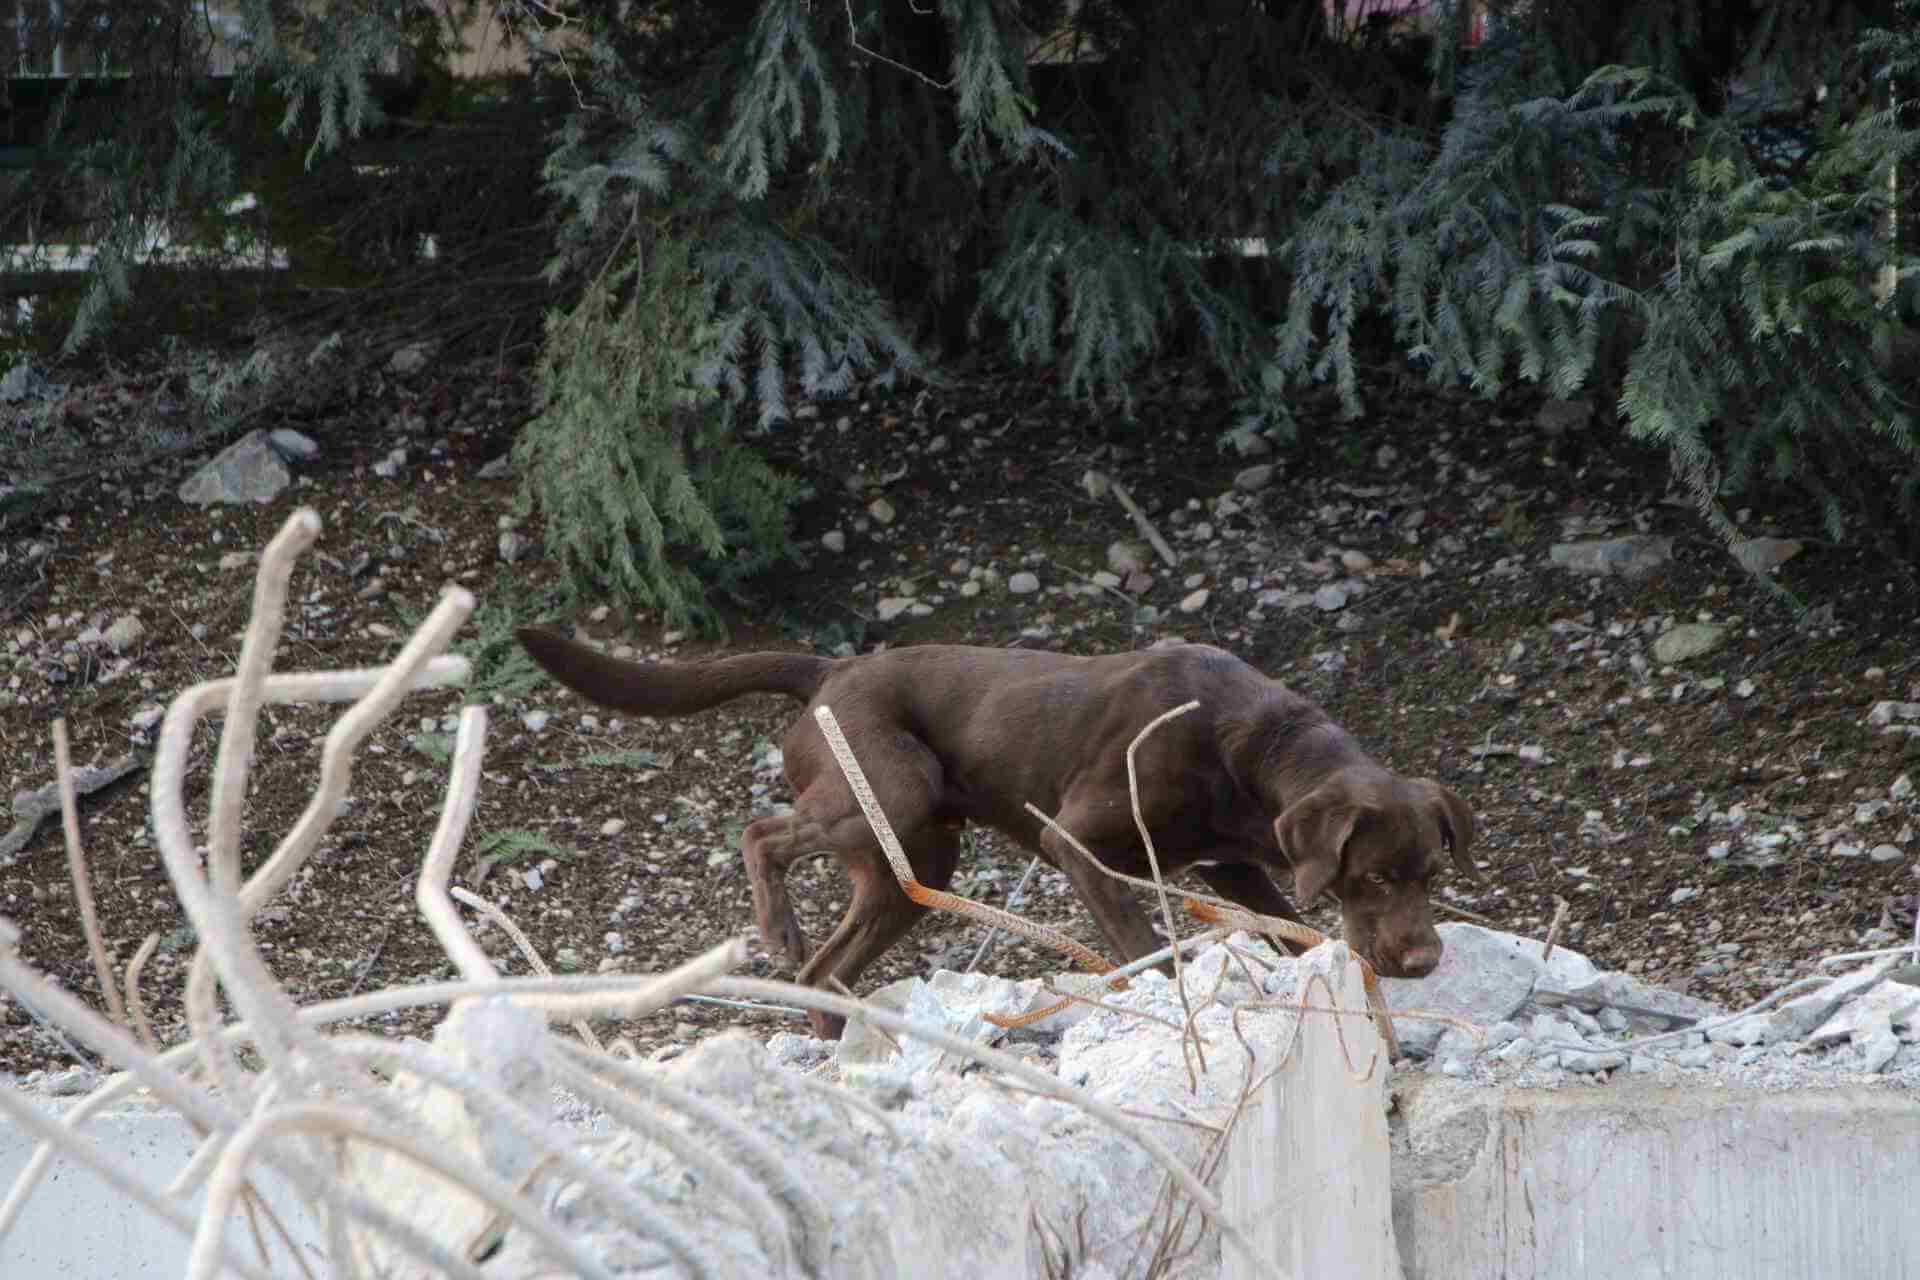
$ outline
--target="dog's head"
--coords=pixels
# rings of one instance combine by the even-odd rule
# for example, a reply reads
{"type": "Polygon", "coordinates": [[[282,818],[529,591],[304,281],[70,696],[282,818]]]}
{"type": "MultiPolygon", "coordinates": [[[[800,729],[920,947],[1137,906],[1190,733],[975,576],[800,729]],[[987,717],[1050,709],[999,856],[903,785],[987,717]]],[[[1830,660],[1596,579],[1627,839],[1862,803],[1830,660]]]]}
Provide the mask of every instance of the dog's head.
{"type": "Polygon", "coordinates": [[[1478,878],[1469,853],[1475,832],[1472,812],[1455,793],[1427,779],[1406,779],[1373,769],[1342,769],[1288,806],[1273,823],[1279,846],[1292,866],[1296,904],[1304,908],[1329,889],[1340,899],[1348,944],[1370,961],[1381,976],[1413,978],[1427,976],[1439,963],[1443,945],[1434,927],[1429,902],[1429,886],[1444,849],[1464,875],[1478,878]]]}

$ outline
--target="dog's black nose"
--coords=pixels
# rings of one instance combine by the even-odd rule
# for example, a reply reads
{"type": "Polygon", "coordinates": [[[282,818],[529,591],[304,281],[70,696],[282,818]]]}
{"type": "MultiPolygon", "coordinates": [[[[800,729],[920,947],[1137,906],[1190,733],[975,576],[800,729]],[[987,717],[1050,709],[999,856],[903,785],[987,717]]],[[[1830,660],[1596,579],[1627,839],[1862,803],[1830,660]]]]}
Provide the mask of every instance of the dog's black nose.
{"type": "Polygon", "coordinates": [[[1436,943],[1416,946],[1408,949],[1401,954],[1398,967],[1401,972],[1395,976],[1410,978],[1423,978],[1437,968],[1442,952],[1441,944],[1436,943]]]}

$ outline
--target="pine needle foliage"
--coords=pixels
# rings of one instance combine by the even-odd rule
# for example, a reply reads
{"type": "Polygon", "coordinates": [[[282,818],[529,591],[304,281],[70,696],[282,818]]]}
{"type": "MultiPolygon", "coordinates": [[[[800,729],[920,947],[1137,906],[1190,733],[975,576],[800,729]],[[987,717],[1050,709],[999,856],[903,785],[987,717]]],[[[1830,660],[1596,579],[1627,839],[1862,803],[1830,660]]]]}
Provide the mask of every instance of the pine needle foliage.
{"type": "Polygon", "coordinates": [[[602,584],[621,602],[657,610],[674,622],[715,622],[703,585],[727,586],[785,554],[785,515],[799,491],[729,429],[714,383],[726,363],[724,351],[740,337],[739,317],[722,315],[715,285],[700,274],[683,236],[626,236],[571,310],[552,317],[537,374],[539,413],[514,446],[523,514],[539,509],[549,554],[558,559],[574,601],[602,584]]]}
{"type": "MultiPolygon", "coordinates": [[[[1913,157],[1912,104],[1892,98],[1814,140],[1811,161],[1792,179],[1762,164],[1738,105],[1718,112],[1655,66],[1606,65],[1563,91],[1559,45],[1520,22],[1459,71],[1453,114],[1438,137],[1382,129],[1352,176],[1332,189],[1289,244],[1294,286],[1264,382],[1272,412],[1305,383],[1331,383],[1350,414],[1363,412],[1353,334],[1367,314],[1384,314],[1398,341],[1434,381],[1495,394],[1517,381],[1541,384],[1557,395],[1615,388],[1620,419],[1634,436],[1663,447],[1709,522],[1731,538],[1723,500],[1783,481],[1801,486],[1816,500],[1831,538],[1915,529],[1920,483],[1911,405],[1899,381],[1913,376],[1882,359],[1901,323],[1897,302],[1874,282],[1911,279],[1916,265],[1883,235],[1894,166],[1913,157]]],[[[1914,6],[1902,5],[1906,27],[1869,29],[1851,46],[1853,70],[1895,91],[1915,49],[1914,6]]],[[[1683,61],[1687,4],[1663,15],[1629,14],[1627,45],[1670,65],[1683,61]]]]}

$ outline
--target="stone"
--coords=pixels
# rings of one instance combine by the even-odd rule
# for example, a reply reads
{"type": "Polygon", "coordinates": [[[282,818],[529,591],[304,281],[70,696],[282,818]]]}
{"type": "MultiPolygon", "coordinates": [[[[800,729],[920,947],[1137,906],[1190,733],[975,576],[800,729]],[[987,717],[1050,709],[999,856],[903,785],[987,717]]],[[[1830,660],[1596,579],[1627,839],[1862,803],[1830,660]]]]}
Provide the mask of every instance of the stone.
{"type": "Polygon", "coordinates": [[[846,534],[838,528],[823,534],[820,541],[823,548],[832,553],[839,554],[845,552],[847,545],[846,534]]]}
{"type": "Polygon", "coordinates": [[[1339,557],[1341,564],[1348,572],[1358,574],[1370,571],[1374,566],[1373,559],[1360,550],[1341,550],[1339,557]]]}
{"type": "Polygon", "coordinates": [[[867,511],[871,518],[878,524],[884,527],[892,524],[897,517],[896,509],[890,501],[884,497],[880,497],[873,500],[868,506],[867,511]]]}
{"type": "Polygon", "coordinates": [[[1636,535],[1615,539],[1556,544],[1549,549],[1549,560],[1555,565],[1573,572],[1605,577],[1614,576],[1632,579],[1645,576],[1672,560],[1673,538],[1645,535],[1636,535]]]}
{"type": "Polygon", "coordinates": [[[232,505],[269,502],[279,495],[291,481],[291,476],[283,460],[267,441],[265,433],[253,430],[222,452],[184,481],[177,492],[183,502],[202,507],[217,503],[232,505]]]}
{"type": "Polygon", "coordinates": [[[1205,588],[1200,588],[1191,592],[1179,602],[1178,607],[1181,612],[1190,614],[1199,612],[1206,607],[1210,597],[1210,591],[1205,588]]]}
{"type": "Polygon", "coordinates": [[[1275,465],[1263,463],[1244,468],[1235,475],[1233,482],[1234,488],[1243,493],[1254,493],[1265,489],[1271,485],[1274,479],[1276,470],[1275,465]]]}
{"type": "Polygon", "coordinates": [[[268,444],[289,461],[305,460],[316,456],[319,451],[319,444],[299,431],[288,428],[278,428],[269,433],[267,438],[268,444]]]}
{"type": "Polygon", "coordinates": [[[1906,854],[1898,847],[1888,843],[1883,843],[1875,846],[1870,850],[1869,855],[1870,860],[1877,863],[1888,863],[1901,860],[1906,854]]]}
{"type": "Polygon", "coordinates": [[[524,557],[530,545],[529,541],[524,535],[512,530],[499,533],[497,550],[499,558],[503,563],[514,564],[524,557]]]}
{"type": "Polygon", "coordinates": [[[413,376],[424,370],[434,354],[435,344],[424,342],[418,342],[403,346],[393,352],[387,366],[390,371],[404,377],[413,376]]]}
{"type": "Polygon", "coordinates": [[[1029,571],[1022,571],[1013,574],[1008,578],[1007,583],[1008,590],[1013,594],[1019,595],[1032,594],[1040,590],[1040,583],[1037,575],[1029,571]]]}
{"type": "Polygon", "coordinates": [[[127,614],[120,617],[107,627],[102,637],[105,644],[116,654],[124,654],[135,646],[145,636],[146,628],[137,615],[127,614]]]}
{"type": "Polygon", "coordinates": [[[912,597],[886,597],[878,601],[876,608],[876,616],[880,622],[890,622],[907,612],[915,602],[912,597]]]}
{"type": "Polygon", "coordinates": [[[1563,1050],[1560,1054],[1560,1064],[1564,1069],[1579,1073],[1592,1073],[1615,1070],[1627,1064],[1627,1054],[1616,1050],[1598,1050],[1586,1052],[1563,1050]]]}
{"type": "Polygon", "coordinates": [[[1699,623],[1682,623],[1655,638],[1651,650],[1656,661],[1669,665],[1678,664],[1714,651],[1724,643],[1728,629],[1720,625],[1699,623]]]}
{"type": "Polygon", "coordinates": [[[151,729],[163,719],[165,714],[165,709],[157,704],[148,703],[136,710],[129,718],[129,725],[137,731],[144,732],[151,729]]]}
{"type": "Polygon", "coordinates": [[[1728,547],[1735,560],[1751,574],[1764,575],[1776,569],[1800,553],[1804,545],[1799,539],[1777,538],[1751,538],[1734,542],[1728,547]]]}
{"type": "Polygon", "coordinates": [[[1585,429],[1590,423],[1595,412],[1590,401],[1552,398],[1542,404],[1535,417],[1535,426],[1551,438],[1557,438],[1570,432],[1585,429]]]}
{"type": "Polygon", "coordinates": [[[1902,774],[1896,778],[1889,788],[1889,797],[1896,801],[1905,801],[1911,799],[1915,793],[1915,785],[1910,775],[1902,774]]]}
{"type": "Polygon", "coordinates": [[[1889,700],[1883,700],[1875,703],[1868,713],[1867,720],[1868,724],[1875,727],[1886,727],[1897,721],[1907,721],[1920,720],[1920,702],[1905,702],[1889,700]]]}
{"type": "Polygon", "coordinates": [[[1106,552],[1108,569],[1124,578],[1132,574],[1147,570],[1152,562],[1152,553],[1144,544],[1136,541],[1122,540],[1110,544],[1106,552]]]}
{"type": "Polygon", "coordinates": [[[1329,583],[1317,589],[1313,594],[1312,601],[1315,607],[1324,612],[1336,612],[1345,607],[1349,599],[1349,590],[1340,583],[1329,583]]]}

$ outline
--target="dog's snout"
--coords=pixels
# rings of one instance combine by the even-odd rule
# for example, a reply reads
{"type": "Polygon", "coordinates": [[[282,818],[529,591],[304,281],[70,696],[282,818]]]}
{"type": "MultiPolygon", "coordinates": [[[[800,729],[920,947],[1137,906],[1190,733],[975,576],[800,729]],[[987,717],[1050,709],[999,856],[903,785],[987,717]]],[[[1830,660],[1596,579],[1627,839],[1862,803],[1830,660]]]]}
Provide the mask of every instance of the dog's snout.
{"type": "Polygon", "coordinates": [[[1422,978],[1433,972],[1438,966],[1442,952],[1441,944],[1437,940],[1431,944],[1416,945],[1402,952],[1400,959],[1401,976],[1412,978],[1422,978]]]}

